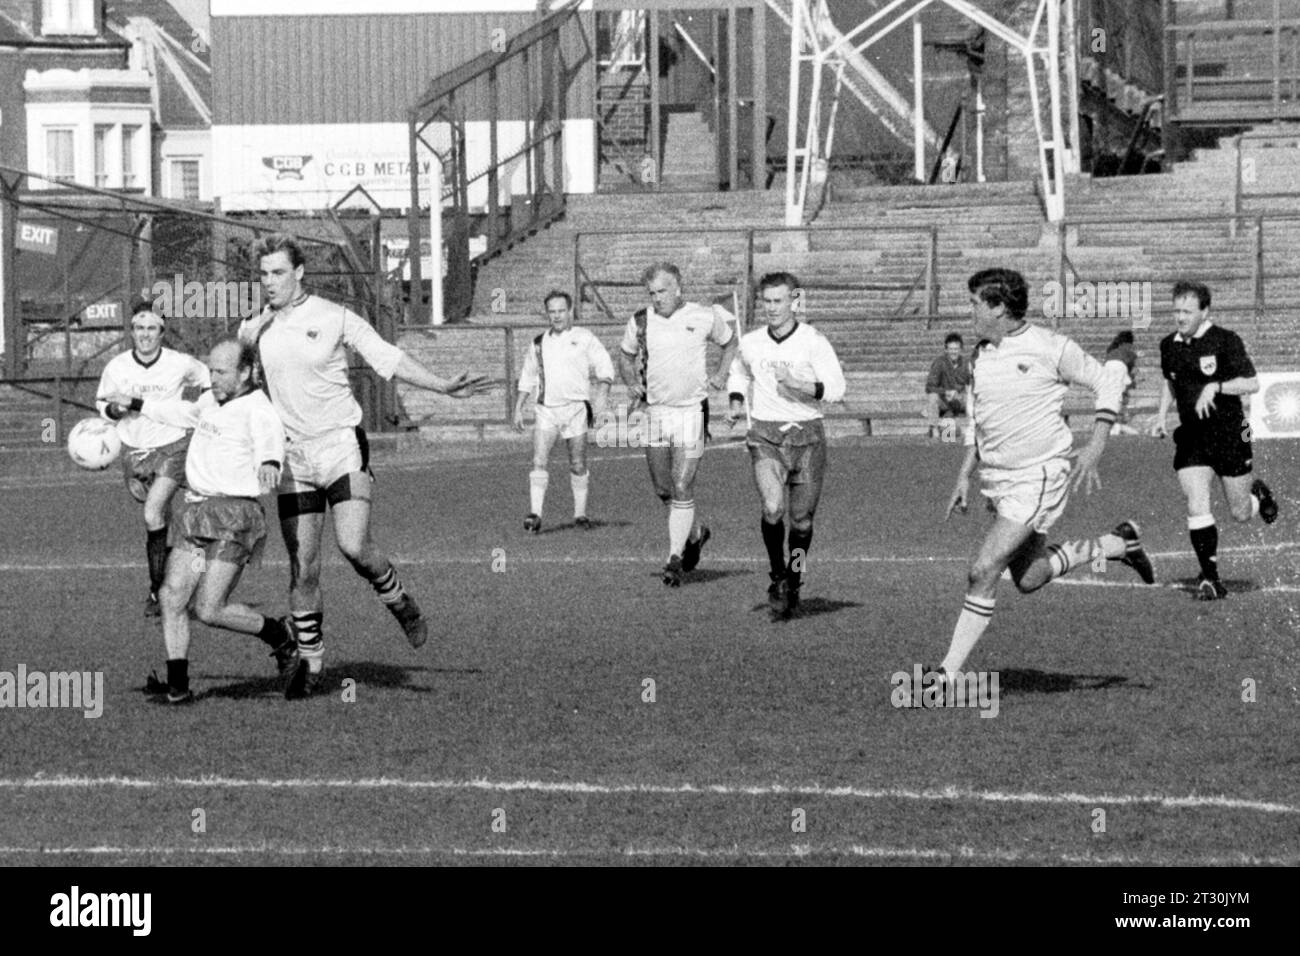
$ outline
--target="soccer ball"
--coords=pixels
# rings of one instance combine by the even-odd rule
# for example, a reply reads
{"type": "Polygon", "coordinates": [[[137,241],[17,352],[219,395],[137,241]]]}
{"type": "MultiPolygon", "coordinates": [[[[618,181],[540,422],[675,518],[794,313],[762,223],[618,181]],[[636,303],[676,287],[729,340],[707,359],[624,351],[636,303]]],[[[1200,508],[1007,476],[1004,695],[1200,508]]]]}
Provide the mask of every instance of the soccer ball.
{"type": "Polygon", "coordinates": [[[70,432],[67,445],[69,455],[75,464],[85,469],[98,471],[106,469],[116,460],[121,450],[121,441],[118,435],[115,424],[98,417],[84,419],[77,423],[70,432]]]}

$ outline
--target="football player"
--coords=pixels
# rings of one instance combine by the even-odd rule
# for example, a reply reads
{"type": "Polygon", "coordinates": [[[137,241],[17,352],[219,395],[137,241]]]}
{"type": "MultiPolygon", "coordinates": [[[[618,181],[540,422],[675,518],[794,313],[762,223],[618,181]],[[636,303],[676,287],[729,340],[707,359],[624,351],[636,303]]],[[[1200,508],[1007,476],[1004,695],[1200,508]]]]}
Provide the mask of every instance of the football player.
{"type": "Polygon", "coordinates": [[[635,313],[628,323],[620,347],[620,374],[635,405],[646,404],[646,454],[654,491],[668,509],[668,559],[661,576],[665,586],[679,587],[684,575],[697,567],[703,546],[712,535],[707,525],[697,521],[693,486],[707,435],[709,390],[722,390],[738,344],[723,310],[686,301],[682,292],[680,270],[672,263],[662,262],[649,266],[641,275],[652,305],[635,313]],[[707,370],[707,344],[711,341],[723,347],[717,370],[710,376],[707,370]]]}
{"type": "Polygon", "coordinates": [[[122,464],[127,487],[134,498],[143,504],[149,589],[144,608],[146,616],[159,616],[158,590],[164,579],[167,562],[168,520],[171,500],[183,480],[189,433],[182,427],[128,414],[123,404],[106,400],[110,394],[143,399],[180,399],[192,388],[192,398],[211,385],[207,368],[195,358],[162,345],[165,321],[145,298],[133,302],[130,324],[133,348],[112,358],[103,370],[97,392],[97,405],[103,417],[114,421],[123,446],[122,464]]]}
{"type": "Polygon", "coordinates": [[[191,601],[195,617],[208,625],[257,636],[270,647],[282,674],[292,670],[297,648],[285,624],[229,599],[245,567],[260,551],[266,536],[266,523],[259,496],[270,492],[278,482],[285,447],[283,426],[265,394],[253,385],[254,355],[251,348],[229,339],[214,346],[208,359],[212,386],[194,401],[113,394],[110,400],[126,406],[127,412],[156,423],[195,430],[185,458],[185,505],[174,525],[175,540],[159,596],[167,658],[165,683],[151,675],[145,689],[173,705],[193,702],[188,673],[189,621],[191,601]]]}
{"type": "Polygon", "coordinates": [[[417,603],[407,591],[388,557],[374,544],[369,531],[373,482],[361,409],[349,384],[347,349],[352,349],[379,374],[460,399],[477,393],[483,378],[463,373],[450,379],[436,375],[381,337],[369,323],[340,304],[309,293],[303,286],[306,260],[298,243],[288,235],[271,233],[253,247],[267,304],[261,315],[243,321],[239,337],[255,346],[270,401],[286,427],[287,445],[277,500],[281,529],[290,560],[290,611],[301,660],[285,691],[290,700],[307,696],[320,686],[323,670],[323,599],[320,587],[320,549],[326,509],[332,509],[336,543],[355,571],[367,581],[398,622],[411,646],[418,649],[427,639],[428,626],[417,603]]]}
{"type": "Polygon", "coordinates": [[[827,460],[822,403],[843,400],[846,380],[832,345],[817,330],[798,320],[793,309],[798,281],[787,272],[765,274],[759,281],[759,295],[767,326],[744,334],[730,372],[728,422],[735,424],[749,401],[750,419],[747,441],[762,509],[761,534],[770,564],[769,606],[775,615],[786,619],[798,609],[802,579],[813,534],[813,520],[820,498],[827,460]],[[786,554],[785,517],[789,512],[788,560],[786,554]]]}
{"type": "Polygon", "coordinates": [[[545,495],[549,480],[547,461],[557,438],[564,437],[568,448],[575,526],[585,530],[590,528],[587,507],[589,476],[586,460],[587,429],[605,414],[609,389],[613,381],[613,367],[608,352],[588,329],[573,326],[572,298],[563,291],[552,291],[545,296],[544,305],[550,324],[549,330],[536,336],[525,353],[513,418],[514,429],[522,431],[525,400],[535,392],[535,409],[533,466],[530,475],[530,511],[524,520],[525,531],[540,533],[545,495]],[[594,376],[596,383],[594,393],[590,382],[594,376]]]}
{"type": "Polygon", "coordinates": [[[982,490],[997,514],[969,570],[966,597],[940,671],[949,677],[958,673],[992,618],[998,577],[1007,569],[1020,592],[1031,593],[1082,563],[1114,560],[1131,566],[1148,585],[1155,575],[1133,521],[1122,521],[1112,533],[1090,540],[1047,546],[1045,535],[1064,512],[1070,491],[1082,488],[1087,495],[1100,486],[1097,466],[1114,422],[1125,383],[1120,362],[1105,367],[1067,337],[1027,322],[1028,287],[1021,273],[1005,269],[990,269],[975,273],[967,282],[978,345],[972,371],[972,427],[967,434],[968,450],[946,513],[968,510],[970,479],[978,463],[982,490]],[[1060,412],[1070,384],[1086,386],[1096,396],[1095,420],[1090,442],[1071,459],[1073,437],[1060,412]]]}

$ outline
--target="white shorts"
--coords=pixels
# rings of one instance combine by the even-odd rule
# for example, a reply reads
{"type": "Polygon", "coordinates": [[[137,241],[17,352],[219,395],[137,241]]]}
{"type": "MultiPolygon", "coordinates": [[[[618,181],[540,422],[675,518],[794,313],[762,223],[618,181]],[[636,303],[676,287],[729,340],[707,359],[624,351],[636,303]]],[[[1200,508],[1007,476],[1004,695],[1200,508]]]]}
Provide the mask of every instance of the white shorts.
{"type": "Polygon", "coordinates": [[[285,457],[279,489],[280,493],[294,493],[308,488],[327,489],[346,474],[365,470],[366,466],[355,428],[346,427],[333,430],[312,439],[287,441],[285,457]]]}
{"type": "Polygon", "coordinates": [[[1068,502],[1070,463],[1067,459],[1054,459],[1044,464],[1021,469],[981,469],[980,475],[982,491],[1000,517],[1027,526],[1040,533],[1045,533],[1062,515],[1068,502]]]}
{"type": "Polygon", "coordinates": [[[687,406],[649,405],[644,423],[643,443],[648,447],[684,447],[689,452],[702,453],[704,445],[704,422],[702,406],[698,403],[687,406]]]}
{"type": "Polygon", "coordinates": [[[540,404],[535,407],[535,428],[542,431],[557,432],[563,438],[567,440],[586,434],[588,426],[588,406],[586,402],[568,402],[553,406],[540,404]]]}

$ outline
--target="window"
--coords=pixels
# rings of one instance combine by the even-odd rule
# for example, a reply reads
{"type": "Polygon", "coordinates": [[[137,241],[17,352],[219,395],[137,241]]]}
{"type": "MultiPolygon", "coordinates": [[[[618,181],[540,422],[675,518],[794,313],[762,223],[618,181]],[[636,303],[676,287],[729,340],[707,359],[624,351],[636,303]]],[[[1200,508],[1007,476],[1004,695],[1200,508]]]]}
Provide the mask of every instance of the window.
{"type": "Polygon", "coordinates": [[[200,170],[199,160],[195,158],[176,158],[171,161],[171,174],[170,197],[179,199],[196,200],[200,198],[199,174],[200,170]]]}
{"type": "Polygon", "coordinates": [[[75,178],[76,169],[75,158],[74,129],[68,128],[53,128],[47,127],[45,132],[46,148],[46,173],[51,176],[67,178],[75,178]]]}
{"type": "Polygon", "coordinates": [[[41,32],[46,35],[53,34],[94,35],[96,31],[95,18],[95,0],[41,0],[41,32]]]}
{"type": "Polygon", "coordinates": [[[103,189],[108,186],[109,182],[107,152],[108,138],[113,126],[103,125],[95,125],[94,130],[94,185],[103,189]]]}
{"type": "Polygon", "coordinates": [[[137,188],[140,184],[138,182],[137,143],[138,145],[140,126],[123,125],[121,138],[122,158],[122,188],[127,189],[137,188]]]}

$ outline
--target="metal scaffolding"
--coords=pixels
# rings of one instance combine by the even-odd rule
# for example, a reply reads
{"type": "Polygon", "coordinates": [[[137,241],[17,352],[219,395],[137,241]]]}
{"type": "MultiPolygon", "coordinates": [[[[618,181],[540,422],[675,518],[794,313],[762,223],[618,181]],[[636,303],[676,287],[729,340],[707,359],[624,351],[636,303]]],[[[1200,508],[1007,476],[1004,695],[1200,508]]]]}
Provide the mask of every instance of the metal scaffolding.
{"type": "MultiPolygon", "coordinates": [[[[967,0],[893,0],[844,34],[831,24],[826,0],[791,0],[790,89],[787,140],[786,225],[801,224],[815,166],[824,171],[833,135],[834,112],[833,107],[824,133],[822,121],[822,81],[824,70],[834,70],[837,95],[846,71],[862,73],[865,51],[910,19],[913,32],[913,104],[896,109],[912,125],[916,178],[925,181],[927,143],[933,143],[933,132],[925,122],[921,59],[923,40],[920,12],[932,3],[943,3],[1006,43],[1024,57],[1039,155],[1042,190],[1049,221],[1064,219],[1064,175],[1078,170],[1077,135],[1073,149],[1066,141],[1060,72],[1062,63],[1062,5],[1066,8],[1067,36],[1073,21],[1071,0],[1039,0],[1029,31],[1023,35],[967,0]],[[805,92],[800,88],[803,65],[811,64],[813,76],[805,92]],[[797,117],[804,116],[804,136],[800,146],[797,117]],[[1042,107],[1046,99],[1046,120],[1042,107]]],[[[1072,42],[1064,52],[1073,53],[1072,42]]]]}

